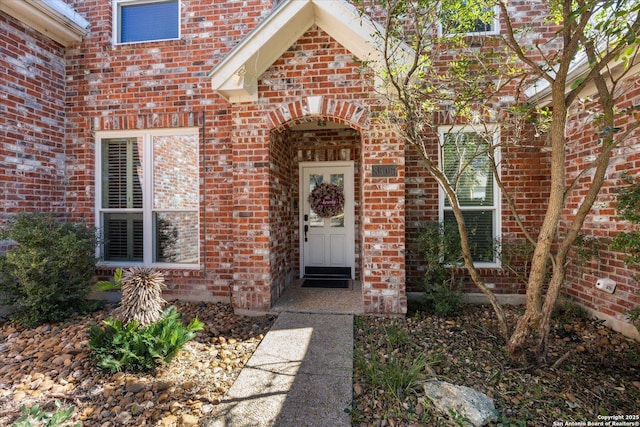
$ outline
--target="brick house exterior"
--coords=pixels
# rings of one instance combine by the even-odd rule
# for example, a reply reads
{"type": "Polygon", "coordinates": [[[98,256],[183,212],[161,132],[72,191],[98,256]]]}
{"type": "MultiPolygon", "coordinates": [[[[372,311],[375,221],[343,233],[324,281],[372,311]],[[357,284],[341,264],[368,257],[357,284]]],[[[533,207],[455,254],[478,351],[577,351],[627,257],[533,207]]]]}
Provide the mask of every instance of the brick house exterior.
{"type": "MultiPolygon", "coordinates": [[[[154,235],[148,251],[162,260],[175,260],[166,246],[179,254],[179,262],[168,262],[163,269],[169,277],[168,296],[186,299],[230,301],[239,312],[267,312],[285,289],[304,274],[305,169],[333,166],[352,171],[353,193],[345,195],[353,201],[352,231],[346,256],[351,278],[360,281],[366,313],[405,314],[408,292],[419,291],[422,272],[414,238],[425,223],[439,220],[439,189],[421,165],[417,152],[394,134],[380,114],[382,109],[371,71],[362,73],[360,62],[373,55],[368,27],[347,3],[310,0],[275,2],[270,0],[180,1],[179,38],[135,43],[114,43],[113,0],[24,1],[25,10],[16,10],[11,0],[0,5],[0,112],[0,182],[2,219],[21,210],[48,210],[101,227],[101,218],[120,218],[118,213],[98,206],[110,190],[99,168],[120,147],[142,182],[154,182],[151,203],[159,207],[145,217],[157,222],[144,236],[154,235]]],[[[625,310],[639,304],[638,286],[616,252],[604,250],[583,269],[574,268],[567,279],[568,295],[622,330],[634,332],[625,319],[625,310]],[[604,276],[618,283],[615,294],[603,293],[592,285],[604,276]]],[[[536,230],[544,213],[550,161],[541,141],[530,132],[528,144],[503,152],[501,173],[507,188],[517,194],[516,201],[524,210],[527,229],[536,230]]],[[[609,237],[628,225],[618,222],[611,202],[622,172],[636,173],[640,168],[638,133],[618,150],[608,181],[584,231],[599,237],[609,237]]],[[[523,295],[525,290],[512,271],[490,265],[481,271],[499,295],[523,295]]],[[[569,162],[586,162],[598,136],[577,110],[572,122],[584,130],[580,139],[572,143],[569,162]]],[[[523,239],[505,205],[498,222],[504,239],[523,239]]],[[[637,76],[628,83],[622,103],[637,103],[640,87],[637,76]]],[[[524,19],[536,10],[526,2],[512,2],[524,19]]],[[[98,273],[108,275],[116,262],[105,264],[98,273]]]]}

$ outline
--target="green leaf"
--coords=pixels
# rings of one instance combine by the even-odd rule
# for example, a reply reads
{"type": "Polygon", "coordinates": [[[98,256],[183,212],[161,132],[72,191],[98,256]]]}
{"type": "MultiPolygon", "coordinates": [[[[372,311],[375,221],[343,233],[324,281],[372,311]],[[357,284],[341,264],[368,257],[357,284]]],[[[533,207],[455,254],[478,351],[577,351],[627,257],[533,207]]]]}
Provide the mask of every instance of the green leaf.
{"type": "Polygon", "coordinates": [[[574,90],[580,86],[585,80],[585,78],[584,77],[580,77],[575,80],[574,81],[571,85],[571,90],[574,90]]]}

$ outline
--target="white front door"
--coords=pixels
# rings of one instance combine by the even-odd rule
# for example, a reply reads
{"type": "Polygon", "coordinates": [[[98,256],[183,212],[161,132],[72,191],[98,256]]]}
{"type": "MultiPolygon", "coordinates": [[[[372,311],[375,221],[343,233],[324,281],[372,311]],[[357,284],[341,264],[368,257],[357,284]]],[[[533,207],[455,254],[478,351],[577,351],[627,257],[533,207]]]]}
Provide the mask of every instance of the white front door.
{"type": "Polygon", "coordinates": [[[355,263],[354,234],[354,162],[324,162],[322,163],[300,163],[300,196],[301,216],[300,220],[301,228],[300,233],[301,239],[301,276],[320,276],[343,275],[354,279],[355,263]],[[313,210],[309,201],[309,196],[316,186],[323,183],[332,184],[342,188],[344,196],[344,205],[342,212],[332,217],[323,217],[313,210]]]}

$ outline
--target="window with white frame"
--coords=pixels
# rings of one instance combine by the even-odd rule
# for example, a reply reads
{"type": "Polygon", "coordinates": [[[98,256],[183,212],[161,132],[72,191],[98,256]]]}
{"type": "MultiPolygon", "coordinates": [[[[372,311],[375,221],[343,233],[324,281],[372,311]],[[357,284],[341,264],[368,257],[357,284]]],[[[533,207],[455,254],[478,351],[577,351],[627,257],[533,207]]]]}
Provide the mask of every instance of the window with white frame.
{"type": "Polygon", "coordinates": [[[488,4],[483,0],[444,0],[441,5],[439,29],[440,34],[464,34],[469,36],[480,35],[494,35],[499,34],[499,8],[488,4]]]}
{"type": "Polygon", "coordinates": [[[97,216],[96,221],[101,233],[100,259],[105,263],[155,265],[197,266],[199,262],[199,184],[198,158],[199,133],[197,128],[119,132],[113,131],[97,132],[96,137],[96,210],[97,216]]]}
{"type": "MultiPolygon", "coordinates": [[[[469,238],[473,258],[475,265],[497,266],[499,262],[496,249],[497,243],[500,236],[500,203],[499,190],[494,176],[492,162],[499,164],[499,151],[496,147],[499,140],[497,129],[480,132],[468,127],[450,127],[440,130],[441,151],[440,155],[442,170],[455,190],[469,238]]],[[[445,230],[457,230],[457,222],[449,198],[440,190],[440,218],[445,230]]]]}
{"type": "Polygon", "coordinates": [[[113,0],[113,27],[115,44],[133,43],[138,42],[163,40],[180,39],[180,0],[113,0]]]}

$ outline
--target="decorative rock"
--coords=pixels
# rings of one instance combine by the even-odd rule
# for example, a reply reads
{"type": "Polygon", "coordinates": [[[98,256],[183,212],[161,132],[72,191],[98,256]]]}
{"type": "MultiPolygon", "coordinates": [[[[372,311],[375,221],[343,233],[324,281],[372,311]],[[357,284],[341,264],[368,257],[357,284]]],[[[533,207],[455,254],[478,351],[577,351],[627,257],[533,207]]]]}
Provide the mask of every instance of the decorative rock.
{"type": "Polygon", "coordinates": [[[125,383],[125,390],[126,392],[137,393],[145,389],[145,384],[137,379],[135,378],[127,378],[126,382],[125,383]]]}
{"type": "Polygon", "coordinates": [[[180,418],[180,425],[184,427],[189,427],[196,426],[198,423],[198,417],[195,416],[190,414],[182,414],[180,418]]]}
{"type": "Polygon", "coordinates": [[[438,411],[448,414],[452,411],[469,420],[473,426],[480,427],[492,422],[497,421],[497,416],[493,400],[484,394],[465,386],[459,386],[442,381],[426,381],[423,385],[423,389],[427,398],[432,401],[438,411]]]}
{"type": "Polygon", "coordinates": [[[194,388],[195,386],[196,388],[196,383],[192,380],[188,380],[190,381],[186,381],[182,384],[182,388],[185,390],[189,390],[194,388]]]}
{"type": "Polygon", "coordinates": [[[178,418],[174,415],[169,415],[165,417],[160,421],[160,426],[165,427],[173,427],[177,425],[178,418]]]}
{"type": "Polygon", "coordinates": [[[178,410],[180,410],[182,406],[179,402],[175,401],[172,401],[169,406],[170,411],[175,414],[178,410]]]}
{"type": "Polygon", "coordinates": [[[95,407],[93,406],[87,406],[82,412],[81,417],[82,419],[86,419],[92,416],[95,411],[95,407]]]}
{"type": "Polygon", "coordinates": [[[154,386],[154,390],[159,391],[164,391],[168,389],[172,386],[172,383],[169,381],[163,380],[159,380],[155,382],[154,386]]]}
{"type": "Polygon", "coordinates": [[[132,420],[132,415],[128,412],[124,411],[126,412],[121,412],[116,418],[116,422],[123,425],[130,424],[132,420]]]}
{"type": "Polygon", "coordinates": [[[103,395],[105,398],[109,398],[113,393],[115,389],[115,387],[107,384],[103,388],[103,395]]]}

